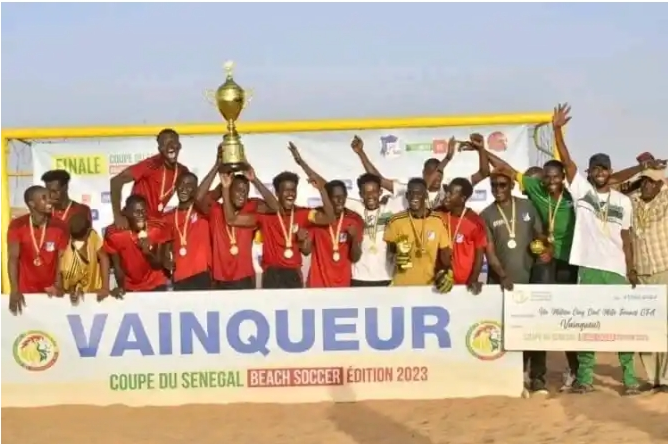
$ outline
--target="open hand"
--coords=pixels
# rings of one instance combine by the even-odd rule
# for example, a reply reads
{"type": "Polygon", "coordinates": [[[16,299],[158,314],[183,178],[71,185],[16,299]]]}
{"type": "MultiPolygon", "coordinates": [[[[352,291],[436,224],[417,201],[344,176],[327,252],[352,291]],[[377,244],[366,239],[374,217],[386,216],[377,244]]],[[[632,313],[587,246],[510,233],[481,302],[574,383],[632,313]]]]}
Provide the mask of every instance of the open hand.
{"type": "Polygon", "coordinates": [[[448,140],[446,156],[444,157],[448,160],[452,160],[454,156],[458,143],[454,136],[453,136],[448,140]]]}
{"type": "Polygon", "coordinates": [[[254,182],[256,180],[256,176],[254,168],[252,166],[248,165],[247,169],[243,172],[244,175],[250,182],[254,182]]]}
{"type": "Polygon", "coordinates": [[[470,140],[470,144],[474,149],[479,150],[484,149],[485,147],[484,143],[484,138],[481,134],[477,133],[472,133],[469,138],[470,140]]]}
{"type": "Polygon", "coordinates": [[[298,164],[302,162],[302,159],[297,147],[296,146],[293,142],[289,142],[288,144],[288,148],[294,160],[298,164]]]}
{"type": "Polygon", "coordinates": [[[571,119],[570,114],[571,108],[567,103],[562,104],[558,104],[554,111],[552,119],[552,124],[554,128],[561,128],[565,126],[571,119]]]}
{"type": "Polygon", "coordinates": [[[220,174],[220,178],[221,184],[224,188],[230,188],[231,185],[233,180],[233,174],[229,172],[224,172],[220,174]]]}

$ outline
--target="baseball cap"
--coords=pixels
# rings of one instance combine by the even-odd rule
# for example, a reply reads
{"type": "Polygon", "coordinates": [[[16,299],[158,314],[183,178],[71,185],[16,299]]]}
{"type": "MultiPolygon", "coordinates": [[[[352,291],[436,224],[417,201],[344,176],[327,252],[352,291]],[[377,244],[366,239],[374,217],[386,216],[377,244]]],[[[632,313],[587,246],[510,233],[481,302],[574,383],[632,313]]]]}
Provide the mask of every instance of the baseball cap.
{"type": "Polygon", "coordinates": [[[611,169],[611,160],[609,155],[603,153],[599,153],[590,157],[589,162],[589,168],[600,167],[607,169],[611,169]]]}

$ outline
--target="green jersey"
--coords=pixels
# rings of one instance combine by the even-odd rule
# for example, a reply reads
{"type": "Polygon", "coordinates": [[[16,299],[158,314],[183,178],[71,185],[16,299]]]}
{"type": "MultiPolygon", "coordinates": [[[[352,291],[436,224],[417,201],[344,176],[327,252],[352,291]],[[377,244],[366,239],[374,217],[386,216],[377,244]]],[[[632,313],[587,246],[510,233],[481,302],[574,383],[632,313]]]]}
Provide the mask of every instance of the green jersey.
{"type": "Polygon", "coordinates": [[[517,178],[525,194],[536,208],[545,228],[546,233],[553,236],[554,258],[568,262],[570,257],[570,253],[573,240],[575,221],[575,215],[572,196],[565,189],[561,201],[550,196],[541,179],[525,176],[519,173],[517,178]],[[553,233],[550,233],[550,227],[553,227],[553,233]]]}

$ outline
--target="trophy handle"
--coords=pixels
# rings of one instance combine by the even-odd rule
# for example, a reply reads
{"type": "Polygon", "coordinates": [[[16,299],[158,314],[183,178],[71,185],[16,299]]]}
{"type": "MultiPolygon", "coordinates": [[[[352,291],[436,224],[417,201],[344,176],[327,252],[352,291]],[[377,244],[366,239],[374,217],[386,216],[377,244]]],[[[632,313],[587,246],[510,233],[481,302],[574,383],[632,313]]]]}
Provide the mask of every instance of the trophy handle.
{"type": "Polygon", "coordinates": [[[215,101],[216,91],[214,90],[204,90],[203,93],[205,100],[212,105],[216,106],[216,99],[215,101]]]}
{"type": "Polygon", "coordinates": [[[253,90],[245,90],[244,93],[245,93],[244,96],[245,96],[243,106],[242,104],[242,109],[244,109],[249,105],[253,98],[254,94],[253,90]]]}

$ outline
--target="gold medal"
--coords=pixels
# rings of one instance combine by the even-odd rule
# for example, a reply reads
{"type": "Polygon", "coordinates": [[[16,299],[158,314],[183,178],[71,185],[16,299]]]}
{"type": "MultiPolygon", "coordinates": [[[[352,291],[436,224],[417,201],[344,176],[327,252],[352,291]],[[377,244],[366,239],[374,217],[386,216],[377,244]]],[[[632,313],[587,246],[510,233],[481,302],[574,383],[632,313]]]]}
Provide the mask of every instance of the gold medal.
{"type": "Polygon", "coordinates": [[[292,249],[291,248],[289,249],[285,249],[283,254],[286,259],[291,259],[294,255],[294,253],[292,249]]]}
{"type": "Polygon", "coordinates": [[[548,243],[553,244],[555,239],[554,234],[555,228],[555,224],[557,212],[562,200],[563,196],[563,192],[559,195],[553,211],[552,206],[552,200],[551,196],[548,196],[548,243]]]}
{"type": "Polygon", "coordinates": [[[333,258],[334,262],[336,262],[340,261],[341,257],[339,252],[338,251],[334,251],[333,254],[333,258]]]}
{"type": "Polygon", "coordinates": [[[517,246],[517,244],[514,238],[511,238],[507,243],[507,247],[510,249],[515,249],[517,246]]]}
{"type": "Polygon", "coordinates": [[[496,204],[497,210],[501,217],[504,224],[508,231],[509,237],[510,238],[507,242],[507,247],[510,249],[514,249],[518,246],[515,240],[516,234],[516,211],[515,198],[511,196],[511,220],[508,219],[500,205],[498,203],[496,204]]]}
{"type": "Polygon", "coordinates": [[[338,262],[341,258],[339,251],[339,243],[342,224],[344,216],[344,212],[343,211],[339,217],[338,225],[335,233],[331,225],[328,227],[330,236],[332,242],[333,250],[333,261],[338,262]]]}
{"type": "Polygon", "coordinates": [[[33,263],[36,267],[42,265],[42,261],[39,256],[43,245],[45,240],[46,230],[47,226],[47,222],[44,223],[41,228],[41,233],[39,243],[35,237],[34,226],[31,218],[29,222],[30,233],[33,246],[36,258],[33,261],[33,263]]]}
{"type": "Polygon", "coordinates": [[[183,231],[180,230],[178,219],[179,210],[174,211],[174,226],[179,236],[180,242],[182,246],[179,251],[180,256],[184,257],[187,253],[186,247],[187,243],[187,236],[188,228],[190,224],[191,220],[191,215],[194,205],[193,203],[188,209],[185,216],[183,227],[183,231]]]}
{"type": "Polygon", "coordinates": [[[238,245],[234,244],[232,245],[231,245],[229,250],[230,254],[234,256],[238,255],[239,251],[238,245]]]}
{"type": "Polygon", "coordinates": [[[40,258],[39,257],[34,259],[33,264],[36,266],[41,266],[42,264],[42,262],[40,258]]]}
{"type": "Polygon", "coordinates": [[[378,251],[377,245],[373,244],[369,247],[369,252],[373,254],[376,254],[378,251]]]}
{"type": "Polygon", "coordinates": [[[186,256],[187,252],[187,250],[185,246],[182,246],[179,250],[179,255],[183,257],[186,256]]]}

